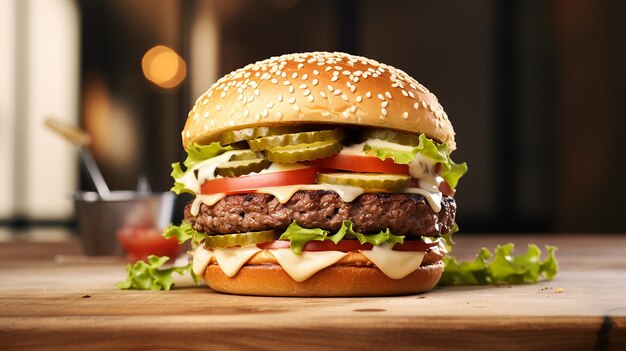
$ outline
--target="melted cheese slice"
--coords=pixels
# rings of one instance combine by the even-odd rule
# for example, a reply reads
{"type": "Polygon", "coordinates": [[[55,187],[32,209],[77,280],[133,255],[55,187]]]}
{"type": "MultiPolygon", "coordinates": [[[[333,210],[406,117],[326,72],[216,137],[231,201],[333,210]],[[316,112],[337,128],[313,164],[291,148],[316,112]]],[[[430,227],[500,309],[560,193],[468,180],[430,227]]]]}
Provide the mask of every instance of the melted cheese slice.
{"type": "Polygon", "coordinates": [[[401,279],[419,268],[426,252],[398,251],[392,250],[392,246],[388,243],[384,243],[379,246],[375,246],[370,250],[364,250],[360,252],[369,259],[373,263],[387,276],[392,279],[401,279]]]}
{"type": "Polygon", "coordinates": [[[261,250],[256,244],[246,245],[247,246],[219,249],[214,249],[214,254],[217,261],[224,274],[232,278],[250,258],[261,250]]]}
{"type": "Polygon", "coordinates": [[[199,245],[196,249],[193,255],[192,269],[195,274],[199,276],[203,276],[204,272],[210,261],[214,256],[213,250],[208,250],[203,247],[203,245],[199,245]]]}
{"type": "Polygon", "coordinates": [[[270,250],[270,252],[276,259],[283,269],[297,282],[303,282],[319,271],[335,263],[345,256],[346,253],[339,251],[303,252],[299,255],[293,253],[290,249],[282,249],[270,250]]]}

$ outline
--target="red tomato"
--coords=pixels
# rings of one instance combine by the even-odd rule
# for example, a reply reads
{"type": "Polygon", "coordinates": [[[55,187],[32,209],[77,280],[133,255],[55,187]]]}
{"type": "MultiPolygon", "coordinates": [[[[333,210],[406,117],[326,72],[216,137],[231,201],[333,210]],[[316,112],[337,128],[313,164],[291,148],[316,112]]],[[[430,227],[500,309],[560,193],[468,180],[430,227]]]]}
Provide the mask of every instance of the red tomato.
{"type": "MultiPolygon", "coordinates": [[[[311,241],[305,244],[302,251],[339,251],[346,252],[362,250],[371,250],[374,246],[369,243],[362,244],[357,240],[342,240],[337,244],[331,241],[311,241]]],[[[419,241],[405,241],[404,244],[398,244],[394,245],[393,250],[400,251],[418,251],[423,252],[433,246],[437,245],[437,243],[426,243],[419,241]]],[[[290,248],[290,241],[286,240],[278,240],[257,244],[257,247],[264,249],[271,249],[290,248]]]]}
{"type": "Polygon", "coordinates": [[[201,194],[224,193],[229,194],[249,192],[258,188],[267,187],[304,184],[315,184],[319,168],[315,167],[309,167],[301,169],[277,172],[253,175],[228,178],[219,178],[205,181],[201,187],[201,194]]]}
{"type": "Polygon", "coordinates": [[[311,161],[310,164],[320,167],[359,172],[389,173],[394,174],[409,174],[409,169],[407,165],[399,164],[394,163],[392,159],[388,159],[382,160],[376,157],[370,156],[336,154],[332,156],[311,161]]]}
{"type": "Polygon", "coordinates": [[[173,261],[178,256],[181,251],[181,247],[178,243],[176,238],[165,239],[162,235],[162,231],[155,228],[124,227],[117,231],[117,237],[125,251],[127,252],[129,261],[134,262],[138,260],[143,260],[147,262],[148,255],[167,256],[173,261]]]}

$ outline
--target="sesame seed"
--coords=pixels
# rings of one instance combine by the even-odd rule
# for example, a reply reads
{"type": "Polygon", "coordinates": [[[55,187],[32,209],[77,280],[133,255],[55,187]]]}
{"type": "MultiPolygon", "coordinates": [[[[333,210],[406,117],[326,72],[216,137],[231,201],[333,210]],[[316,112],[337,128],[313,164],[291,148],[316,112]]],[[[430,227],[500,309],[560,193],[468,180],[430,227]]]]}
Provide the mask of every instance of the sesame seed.
{"type": "Polygon", "coordinates": [[[334,66],[335,70],[340,71],[342,70],[342,67],[340,66],[335,66],[335,68],[334,66]]]}
{"type": "Polygon", "coordinates": [[[348,98],[346,94],[342,94],[341,97],[344,101],[348,101],[348,98]]]}
{"type": "Polygon", "coordinates": [[[286,78],[286,76],[287,76],[285,72],[282,72],[280,75],[281,77],[286,78]]]}
{"type": "Polygon", "coordinates": [[[326,111],[322,111],[322,113],[321,113],[323,117],[327,117],[330,116],[330,113],[326,111]]]}
{"type": "Polygon", "coordinates": [[[354,77],[353,81],[356,83],[359,81],[359,77],[354,77]]]}
{"type": "Polygon", "coordinates": [[[259,121],[261,117],[259,113],[256,113],[255,116],[255,120],[258,121],[259,121]]]}
{"type": "Polygon", "coordinates": [[[319,75],[319,71],[315,69],[314,71],[313,69],[313,74],[315,75],[319,75]]]}
{"type": "Polygon", "coordinates": [[[333,90],[334,92],[334,87],[332,85],[328,85],[327,88],[328,90],[332,92],[333,90]]]}
{"type": "Polygon", "coordinates": [[[203,118],[208,118],[210,114],[209,112],[205,112],[203,115],[203,118]]]}
{"type": "Polygon", "coordinates": [[[392,95],[388,92],[385,92],[385,96],[390,99],[392,99],[392,95]]]}
{"type": "Polygon", "coordinates": [[[388,105],[388,101],[384,101],[381,103],[381,107],[386,108],[388,105]]]}
{"type": "Polygon", "coordinates": [[[293,86],[290,86],[288,90],[289,93],[293,93],[295,89],[294,88],[293,86]]]}
{"type": "Polygon", "coordinates": [[[263,117],[267,117],[268,113],[268,110],[266,109],[264,109],[261,114],[263,117]]]}
{"type": "Polygon", "coordinates": [[[306,89],[307,87],[307,85],[306,84],[302,84],[298,87],[301,89],[306,89]]]}
{"type": "Polygon", "coordinates": [[[411,91],[409,91],[409,94],[411,98],[415,98],[415,96],[413,92],[411,91]]]}
{"type": "Polygon", "coordinates": [[[222,108],[221,105],[217,104],[219,105],[216,105],[216,109],[219,111],[223,109],[222,108]]]}
{"type": "Polygon", "coordinates": [[[291,97],[288,101],[289,104],[291,104],[295,103],[296,98],[295,97],[291,97]]]}
{"type": "Polygon", "coordinates": [[[383,109],[382,107],[381,112],[383,115],[384,116],[388,115],[387,114],[387,111],[384,107],[383,109]]]}
{"type": "Polygon", "coordinates": [[[297,79],[298,73],[297,72],[294,72],[291,77],[295,79],[296,77],[297,79]]]}
{"type": "Polygon", "coordinates": [[[277,96],[277,100],[280,102],[284,101],[283,100],[283,98],[282,94],[278,94],[277,96]]]}
{"type": "Polygon", "coordinates": [[[327,98],[327,96],[325,92],[324,91],[320,91],[320,96],[324,97],[322,98],[327,98]]]}
{"type": "Polygon", "coordinates": [[[190,136],[190,132],[188,129],[186,132],[186,137],[189,138],[190,136]]]}
{"type": "Polygon", "coordinates": [[[310,95],[310,90],[306,89],[308,90],[304,90],[303,95],[303,96],[307,96],[310,95]]]}
{"type": "Polygon", "coordinates": [[[355,71],[353,74],[357,77],[361,76],[362,72],[363,71],[357,70],[359,71],[355,71]]]}
{"type": "Polygon", "coordinates": [[[202,103],[203,106],[207,104],[208,103],[208,99],[204,99],[202,103]]]}
{"type": "Polygon", "coordinates": [[[197,113],[195,113],[193,119],[193,120],[197,120],[199,118],[199,114],[197,113]]]}
{"type": "Polygon", "coordinates": [[[284,81],[283,84],[283,85],[287,86],[291,84],[291,82],[287,80],[288,81],[284,81]]]}
{"type": "Polygon", "coordinates": [[[422,101],[422,105],[425,109],[426,107],[427,109],[428,105],[426,101],[422,101]]]}
{"type": "Polygon", "coordinates": [[[272,78],[271,81],[273,84],[277,84],[278,82],[279,81],[275,78],[272,78]]]}
{"type": "Polygon", "coordinates": [[[294,105],[293,108],[294,110],[299,111],[300,109],[301,108],[297,105],[294,105]]]}
{"type": "Polygon", "coordinates": [[[329,71],[333,69],[332,68],[331,66],[327,66],[325,69],[325,71],[329,71]]]}
{"type": "Polygon", "coordinates": [[[260,91],[257,89],[254,90],[254,95],[259,96],[260,95],[260,91]]]}
{"type": "Polygon", "coordinates": [[[304,67],[305,66],[301,63],[299,64],[298,64],[297,68],[300,69],[304,67]]]}
{"type": "Polygon", "coordinates": [[[314,86],[315,86],[320,82],[316,79],[313,79],[311,84],[314,86]]]}
{"type": "Polygon", "coordinates": [[[350,114],[350,111],[349,110],[345,110],[342,114],[343,117],[348,118],[350,114]]]}
{"type": "Polygon", "coordinates": [[[369,91],[368,92],[367,91],[365,95],[367,98],[371,98],[372,95],[370,91],[369,91]]]}
{"type": "Polygon", "coordinates": [[[341,94],[341,90],[337,89],[336,88],[333,92],[333,95],[337,95],[341,94]]]}
{"type": "Polygon", "coordinates": [[[356,112],[357,107],[354,105],[350,108],[350,110],[352,113],[356,112]]]}
{"type": "Polygon", "coordinates": [[[407,113],[409,112],[404,112],[403,115],[403,117],[405,120],[408,119],[409,114],[407,113]]]}
{"type": "Polygon", "coordinates": [[[353,94],[355,92],[356,88],[355,84],[354,86],[353,84],[350,88],[350,90],[353,94]]]}
{"type": "Polygon", "coordinates": [[[379,94],[377,95],[378,99],[383,100],[384,100],[384,98],[382,94],[379,94]]]}
{"type": "Polygon", "coordinates": [[[311,102],[315,101],[314,100],[314,99],[313,95],[308,95],[307,99],[311,102]]]}
{"type": "Polygon", "coordinates": [[[246,118],[249,114],[249,111],[250,110],[246,109],[244,111],[244,115],[246,118]]]}
{"type": "Polygon", "coordinates": [[[358,95],[360,96],[357,96],[356,101],[358,103],[360,103],[362,100],[362,96],[358,95]]]}
{"type": "Polygon", "coordinates": [[[402,92],[403,96],[407,97],[408,95],[407,91],[403,89],[402,88],[402,92]]]}
{"type": "Polygon", "coordinates": [[[247,100],[248,103],[252,102],[254,100],[254,96],[249,96],[247,100]]]}
{"type": "Polygon", "coordinates": [[[345,70],[341,73],[344,75],[349,75],[352,73],[350,71],[346,70],[345,70]]]}
{"type": "Polygon", "coordinates": [[[419,108],[419,103],[414,103],[413,107],[414,107],[415,110],[418,110],[419,108]]]}
{"type": "Polygon", "coordinates": [[[270,109],[274,106],[274,102],[272,101],[271,101],[267,104],[267,108],[270,109]]]}
{"type": "Polygon", "coordinates": [[[301,80],[307,80],[308,78],[308,74],[304,73],[306,74],[303,74],[301,78],[303,79],[301,80]]]}
{"type": "Polygon", "coordinates": [[[338,80],[338,76],[333,76],[331,79],[332,82],[334,82],[338,80]]]}

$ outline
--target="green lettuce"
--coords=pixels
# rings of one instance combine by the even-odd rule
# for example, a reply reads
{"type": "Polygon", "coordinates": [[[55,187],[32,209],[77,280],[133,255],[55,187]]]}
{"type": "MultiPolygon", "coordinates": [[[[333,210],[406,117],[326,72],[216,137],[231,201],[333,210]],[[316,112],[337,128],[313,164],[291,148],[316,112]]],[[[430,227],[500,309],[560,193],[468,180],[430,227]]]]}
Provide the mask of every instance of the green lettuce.
{"type": "Polygon", "coordinates": [[[468,168],[466,163],[456,164],[450,157],[451,151],[447,145],[437,143],[428,138],[423,133],[419,137],[419,145],[409,150],[400,150],[389,148],[384,148],[365,145],[364,151],[370,151],[377,157],[383,160],[389,158],[393,159],[394,162],[400,164],[408,164],[416,158],[417,154],[421,154],[437,162],[442,164],[442,170],[441,177],[454,189],[457,185],[460,178],[467,172],[468,168]]]}
{"type": "Polygon", "coordinates": [[[555,255],[556,247],[547,245],[547,257],[541,261],[541,251],[535,244],[529,244],[527,252],[522,255],[511,255],[515,244],[509,243],[505,245],[498,245],[493,253],[486,248],[482,247],[474,260],[460,263],[452,256],[444,256],[445,269],[438,285],[479,285],[536,283],[543,277],[550,280],[554,279],[558,270],[558,265],[555,255]]]}
{"type": "Polygon", "coordinates": [[[192,246],[196,247],[207,235],[207,234],[196,231],[191,227],[191,224],[183,220],[179,226],[171,224],[166,228],[164,229],[163,234],[164,237],[169,239],[170,238],[175,237],[180,245],[188,241],[188,240],[192,240],[192,246]]]}
{"type": "Polygon", "coordinates": [[[385,242],[392,244],[403,243],[405,236],[398,236],[390,233],[389,228],[376,234],[365,234],[359,233],[353,230],[353,223],[349,220],[344,220],[340,229],[334,234],[329,236],[329,231],[323,230],[319,228],[312,229],[302,228],[294,221],[279,238],[279,240],[288,240],[291,242],[290,246],[292,251],[297,254],[301,254],[303,247],[310,241],[319,241],[330,240],[336,244],[345,237],[350,239],[355,238],[362,244],[367,243],[377,246],[385,242]]]}
{"type": "Polygon", "coordinates": [[[169,260],[168,256],[159,257],[152,255],[148,257],[148,263],[141,260],[133,264],[126,265],[127,275],[126,281],[117,282],[117,288],[122,289],[155,290],[170,290],[174,284],[172,274],[177,273],[183,275],[190,273],[195,283],[199,284],[199,278],[193,273],[191,263],[185,266],[179,267],[159,268],[169,260]]]}
{"type": "Polygon", "coordinates": [[[232,150],[231,146],[222,147],[217,141],[207,145],[201,145],[194,143],[190,144],[188,150],[187,149],[188,155],[183,163],[186,169],[184,172],[179,162],[171,163],[172,170],[171,175],[174,180],[174,186],[170,189],[177,194],[186,193],[195,194],[194,190],[190,189],[185,186],[184,178],[189,175],[189,172],[195,171],[194,167],[203,161],[220,155],[227,151],[232,150]]]}

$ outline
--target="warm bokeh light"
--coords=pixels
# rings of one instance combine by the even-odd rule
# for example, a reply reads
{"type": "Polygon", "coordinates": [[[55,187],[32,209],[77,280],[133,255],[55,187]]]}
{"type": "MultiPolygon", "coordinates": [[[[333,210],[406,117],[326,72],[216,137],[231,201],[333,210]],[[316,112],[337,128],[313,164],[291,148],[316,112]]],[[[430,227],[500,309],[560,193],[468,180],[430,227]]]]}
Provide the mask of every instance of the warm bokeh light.
{"type": "Polygon", "coordinates": [[[162,88],[169,89],[177,86],[186,78],[186,65],[184,60],[174,50],[165,46],[159,45],[152,48],[145,53],[142,59],[142,69],[145,77],[154,84],[162,88]]]}

